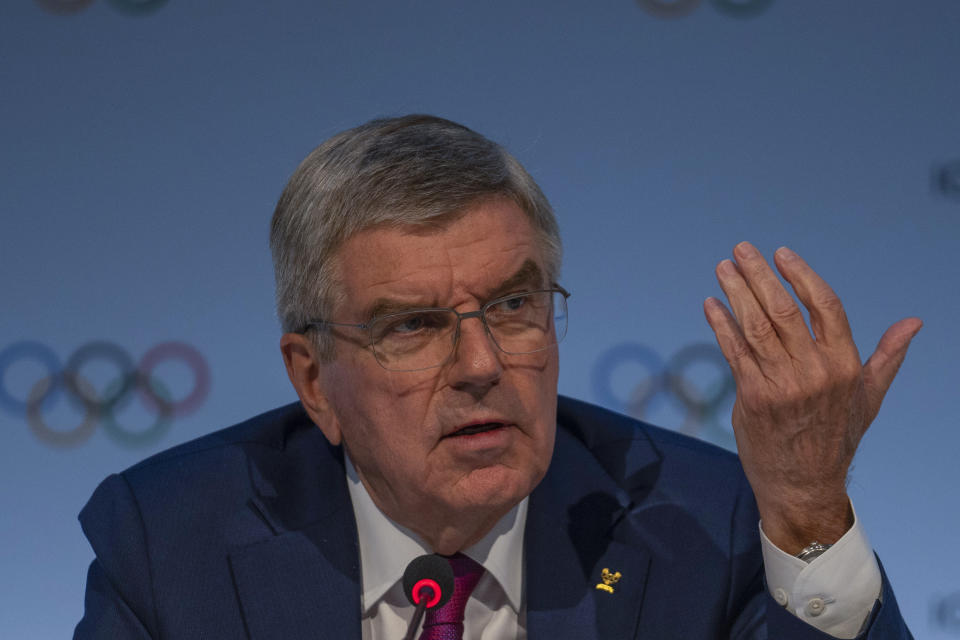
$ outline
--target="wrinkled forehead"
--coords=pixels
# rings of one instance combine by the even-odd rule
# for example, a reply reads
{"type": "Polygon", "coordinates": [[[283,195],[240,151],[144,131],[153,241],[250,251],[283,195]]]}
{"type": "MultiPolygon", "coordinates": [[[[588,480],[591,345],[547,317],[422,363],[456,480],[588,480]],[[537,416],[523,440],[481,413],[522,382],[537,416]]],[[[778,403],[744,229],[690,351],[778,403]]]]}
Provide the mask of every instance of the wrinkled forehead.
{"type": "MultiPolygon", "coordinates": [[[[540,242],[526,215],[513,201],[498,200],[484,203],[435,223],[410,225],[378,225],[354,234],[334,254],[338,288],[345,299],[362,300],[366,308],[379,298],[394,298],[401,305],[447,306],[461,303],[469,298],[480,300],[521,288],[537,288],[546,286],[547,280],[540,242]]],[[[360,312],[356,304],[349,304],[353,311],[360,312]]]]}

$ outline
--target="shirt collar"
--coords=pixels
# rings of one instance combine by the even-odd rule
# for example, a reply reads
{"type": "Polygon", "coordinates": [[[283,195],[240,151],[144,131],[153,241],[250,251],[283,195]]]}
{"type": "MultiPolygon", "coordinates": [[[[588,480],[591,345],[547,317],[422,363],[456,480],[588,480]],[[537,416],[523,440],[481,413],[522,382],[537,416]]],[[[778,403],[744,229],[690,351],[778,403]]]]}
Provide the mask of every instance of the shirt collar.
{"type": "MultiPolygon", "coordinates": [[[[367,615],[392,586],[400,581],[408,563],[418,556],[432,552],[427,543],[411,530],[392,521],[377,507],[361,482],[351,461],[345,452],[347,483],[356,519],[359,542],[362,585],[362,602],[363,615],[367,615]]],[[[479,541],[462,552],[483,566],[498,582],[515,612],[520,612],[523,589],[523,542],[528,502],[527,496],[512,509],[479,541]]]]}

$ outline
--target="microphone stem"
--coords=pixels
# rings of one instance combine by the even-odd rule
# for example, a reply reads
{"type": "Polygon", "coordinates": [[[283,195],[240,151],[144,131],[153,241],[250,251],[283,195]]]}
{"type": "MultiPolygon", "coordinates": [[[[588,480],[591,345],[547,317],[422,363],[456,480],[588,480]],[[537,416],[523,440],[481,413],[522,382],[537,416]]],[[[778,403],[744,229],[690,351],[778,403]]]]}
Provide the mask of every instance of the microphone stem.
{"type": "Polygon", "coordinates": [[[414,640],[414,636],[418,630],[426,608],[428,600],[433,599],[433,590],[429,587],[425,587],[420,590],[419,595],[420,599],[415,609],[414,615],[408,627],[404,640],[414,640]]]}

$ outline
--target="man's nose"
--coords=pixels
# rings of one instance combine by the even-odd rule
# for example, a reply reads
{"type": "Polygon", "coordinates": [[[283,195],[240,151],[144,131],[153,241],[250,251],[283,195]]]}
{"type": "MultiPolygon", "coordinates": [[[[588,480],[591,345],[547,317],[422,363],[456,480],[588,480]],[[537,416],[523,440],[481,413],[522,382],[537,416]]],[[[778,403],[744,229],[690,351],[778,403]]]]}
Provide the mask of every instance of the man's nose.
{"type": "Polygon", "coordinates": [[[494,343],[479,315],[461,319],[458,341],[455,347],[449,373],[451,386],[473,392],[484,391],[498,382],[503,370],[500,358],[502,353],[494,343]]]}

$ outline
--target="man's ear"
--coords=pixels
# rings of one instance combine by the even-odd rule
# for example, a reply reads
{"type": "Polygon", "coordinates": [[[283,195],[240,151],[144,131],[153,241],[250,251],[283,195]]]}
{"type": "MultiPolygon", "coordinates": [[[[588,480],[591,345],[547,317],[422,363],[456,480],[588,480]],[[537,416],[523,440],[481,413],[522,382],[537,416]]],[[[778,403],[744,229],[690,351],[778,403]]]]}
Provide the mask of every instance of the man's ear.
{"type": "Polygon", "coordinates": [[[302,334],[286,333],[281,337],[280,346],[288,376],[309,416],[333,445],[340,445],[342,437],[339,423],[329,403],[321,382],[320,369],[322,365],[316,354],[316,349],[312,341],[302,334]]]}

